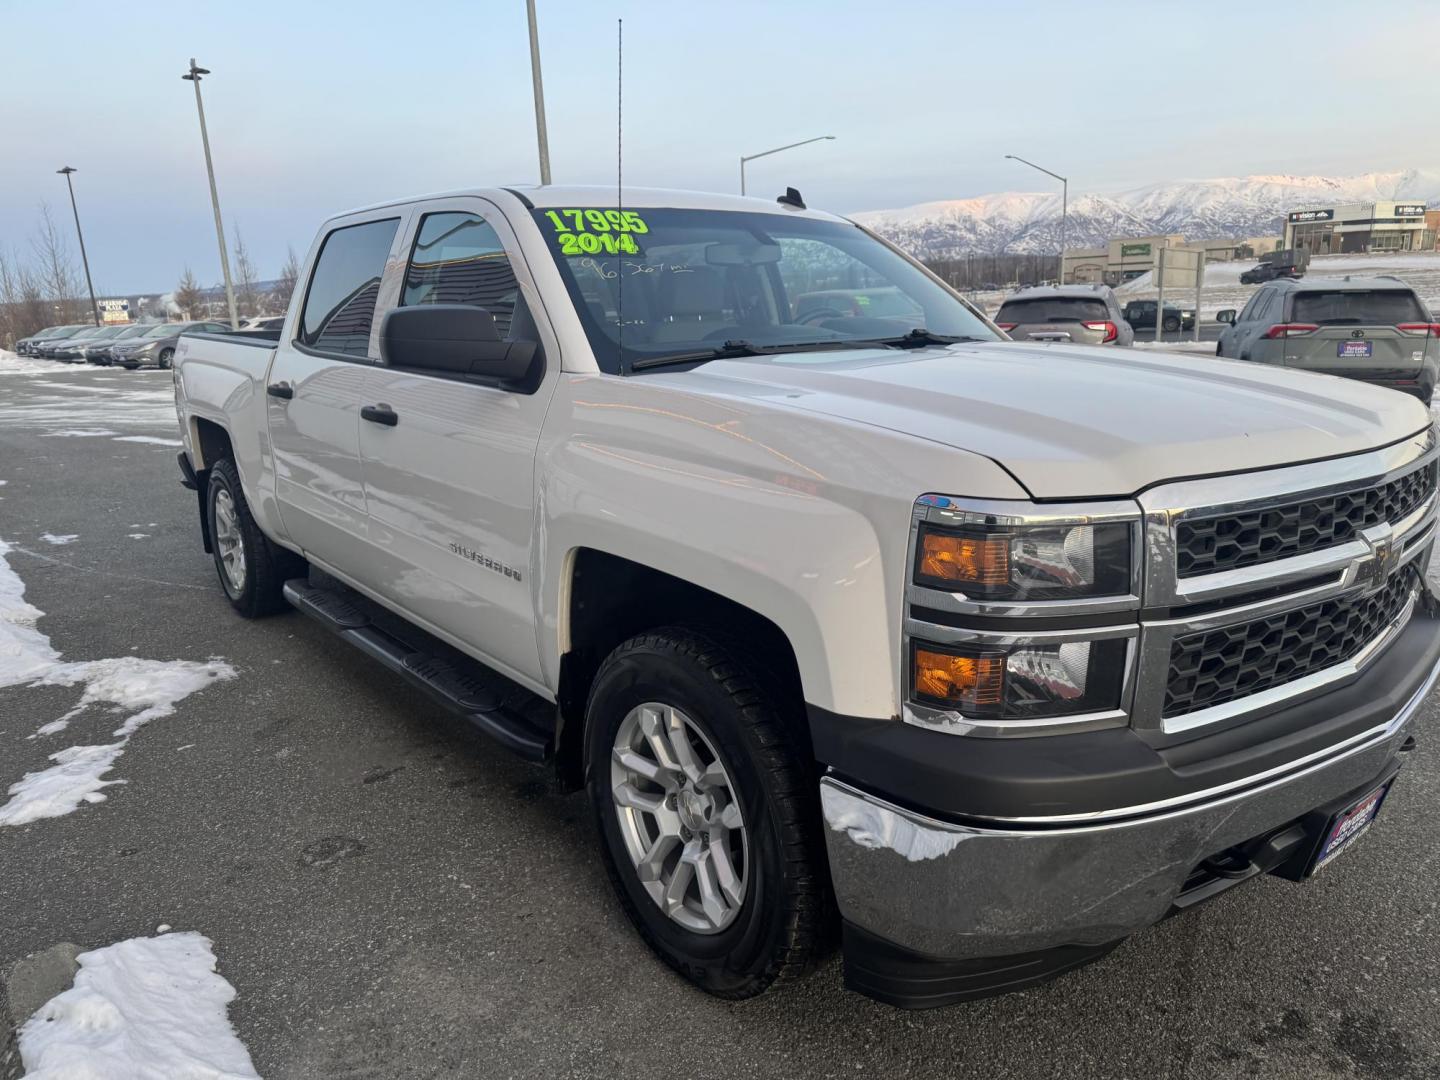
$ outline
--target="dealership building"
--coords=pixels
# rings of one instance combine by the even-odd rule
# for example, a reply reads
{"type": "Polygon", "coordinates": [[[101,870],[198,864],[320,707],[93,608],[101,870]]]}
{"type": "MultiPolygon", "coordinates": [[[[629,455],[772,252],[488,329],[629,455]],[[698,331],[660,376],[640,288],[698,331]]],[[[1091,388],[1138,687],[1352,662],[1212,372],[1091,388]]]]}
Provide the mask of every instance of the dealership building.
{"type": "Polygon", "coordinates": [[[1197,257],[1207,263],[1256,258],[1263,253],[1276,250],[1281,246],[1281,238],[1276,236],[1196,241],[1188,241],[1178,234],[1114,238],[1103,248],[1069,249],[1063,254],[1062,279],[1065,283],[1100,283],[1117,285],[1158,269],[1162,250],[1166,253],[1165,270],[1167,285],[1179,288],[1193,288],[1197,257]]]}
{"type": "Polygon", "coordinates": [[[1423,201],[1380,201],[1369,203],[1341,204],[1316,204],[1295,208],[1286,215],[1283,248],[1304,248],[1312,255],[1398,251],[1431,250],[1436,246],[1436,234],[1423,201]]]}

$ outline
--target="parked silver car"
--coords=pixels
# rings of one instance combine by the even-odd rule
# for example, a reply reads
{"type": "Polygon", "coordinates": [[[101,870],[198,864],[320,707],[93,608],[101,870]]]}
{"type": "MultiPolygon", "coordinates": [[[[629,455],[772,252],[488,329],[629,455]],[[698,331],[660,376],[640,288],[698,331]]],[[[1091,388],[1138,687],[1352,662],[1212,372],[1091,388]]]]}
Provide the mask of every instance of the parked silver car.
{"type": "Polygon", "coordinates": [[[162,369],[169,368],[180,335],[187,332],[229,332],[229,326],[218,322],[185,322],[156,324],[147,332],[129,341],[118,344],[111,349],[111,363],[131,369],[150,364],[162,369]]]}
{"type": "Polygon", "coordinates": [[[1132,345],[1134,340],[1133,330],[1123,317],[1113,290],[1107,286],[1097,285],[1046,286],[1022,289],[1005,300],[995,316],[995,323],[1014,340],[1069,342],[1087,344],[1132,345]]]}
{"type": "Polygon", "coordinates": [[[1217,343],[1217,355],[1344,376],[1398,389],[1428,402],[1434,391],[1440,364],[1440,326],[1412,288],[1394,276],[1278,279],[1260,287],[1240,313],[1228,308],[1217,313],[1217,320],[1228,325],[1217,343]]]}
{"type": "Polygon", "coordinates": [[[38,354],[39,347],[49,342],[53,342],[75,334],[89,327],[93,324],[69,324],[46,328],[28,337],[17,340],[15,344],[15,352],[22,356],[33,356],[38,354]]]}

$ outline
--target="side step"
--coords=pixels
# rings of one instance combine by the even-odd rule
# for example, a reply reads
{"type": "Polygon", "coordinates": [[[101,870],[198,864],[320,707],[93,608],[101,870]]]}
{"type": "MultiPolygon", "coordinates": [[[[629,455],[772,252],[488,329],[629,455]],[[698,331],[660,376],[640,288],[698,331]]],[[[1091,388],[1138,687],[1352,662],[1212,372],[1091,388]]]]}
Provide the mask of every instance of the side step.
{"type": "Polygon", "coordinates": [[[526,760],[545,761],[552,757],[555,725],[555,706],[504,676],[442,642],[331,578],[324,586],[299,577],[286,582],[282,593],[290,604],[422,690],[450,711],[526,760]]]}

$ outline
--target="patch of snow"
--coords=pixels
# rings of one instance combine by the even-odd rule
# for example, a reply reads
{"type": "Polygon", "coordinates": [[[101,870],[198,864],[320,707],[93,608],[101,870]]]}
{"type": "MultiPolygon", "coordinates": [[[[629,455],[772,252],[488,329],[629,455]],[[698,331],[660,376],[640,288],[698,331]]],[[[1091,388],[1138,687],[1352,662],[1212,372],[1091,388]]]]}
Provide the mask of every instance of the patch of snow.
{"type": "Polygon", "coordinates": [[[183,445],[181,440],[139,435],[137,436],[117,436],[113,441],[151,444],[172,447],[179,447],[183,445]]]}
{"type": "Polygon", "coordinates": [[[34,358],[23,358],[10,351],[0,350],[0,375],[54,375],[69,371],[85,370],[65,363],[34,358]]]}
{"type": "Polygon", "coordinates": [[[212,942],[201,934],[191,931],[150,938],[135,938],[79,955],[74,985],[45,1004],[19,1028],[18,1039],[21,1058],[29,1080],[59,1080],[63,1078],[207,1078],[211,1080],[260,1080],[249,1054],[230,1022],[226,1011],[237,992],[217,971],[212,942]]]}
{"type": "Polygon", "coordinates": [[[79,538],[79,534],[63,534],[57,535],[46,532],[41,534],[41,538],[50,544],[56,546],[65,545],[73,542],[79,538]]]}
{"type": "Polygon", "coordinates": [[[160,924],[156,929],[156,934],[163,934],[168,932],[173,928],[168,924],[160,924]]]}
{"type": "Polygon", "coordinates": [[[107,706],[126,717],[112,733],[113,743],[72,746],[49,756],[54,765],[26,775],[8,788],[9,800],[0,806],[0,826],[20,825],[73,812],[82,804],[104,801],[103,787],[124,781],[104,779],[133,736],[144,724],[171,715],[180,701],[215,682],[235,677],[233,666],[215,657],[203,663],[183,660],[157,661],[132,656],[91,661],[65,662],[36,624],[43,613],[24,599],[25,585],[5,559],[11,547],[0,539],[0,688],[21,685],[84,687],[79,701],[64,715],[39,727],[37,737],[62,732],[77,715],[94,706],[107,706]]]}
{"type": "Polygon", "coordinates": [[[141,539],[146,538],[150,535],[146,533],[131,533],[127,536],[132,539],[141,539]]]}
{"type": "Polygon", "coordinates": [[[93,437],[116,436],[116,431],[103,429],[69,429],[45,433],[44,437],[60,437],[64,438],[77,437],[93,437]]]}

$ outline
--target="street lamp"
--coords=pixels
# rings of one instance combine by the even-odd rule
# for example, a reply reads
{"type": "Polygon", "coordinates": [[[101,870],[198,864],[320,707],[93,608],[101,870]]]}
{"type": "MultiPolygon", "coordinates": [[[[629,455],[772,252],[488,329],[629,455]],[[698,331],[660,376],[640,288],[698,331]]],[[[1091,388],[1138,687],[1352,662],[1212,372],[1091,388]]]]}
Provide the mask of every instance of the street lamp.
{"type": "Polygon", "coordinates": [[[760,153],[740,157],[740,193],[743,197],[746,193],[745,165],[749,161],[819,141],[833,140],[837,137],[831,135],[827,135],[809,139],[768,150],[760,153]]]}
{"type": "Polygon", "coordinates": [[[210,70],[198,67],[194,58],[191,58],[189,71],[181,78],[193,82],[208,175],[223,274],[232,329],[238,329],[238,319],[233,286],[231,278],[213,165],[203,109],[200,87],[201,77],[210,74],[210,70]]]}
{"type": "Polygon", "coordinates": [[[72,204],[72,208],[87,282],[87,286],[92,306],[92,314],[96,327],[100,326],[101,322],[88,264],[88,260],[81,230],[71,176],[77,170],[67,165],[57,170],[57,174],[64,175],[66,179],[72,204]]]}
{"type": "Polygon", "coordinates": [[[1067,212],[1068,196],[1068,179],[1025,159],[1015,155],[1007,154],[1005,158],[1023,163],[1062,182],[1062,216],[1060,250],[1061,263],[1060,268],[1060,283],[1064,284],[1063,278],[1064,270],[1063,263],[1066,246],[1067,212]]]}

